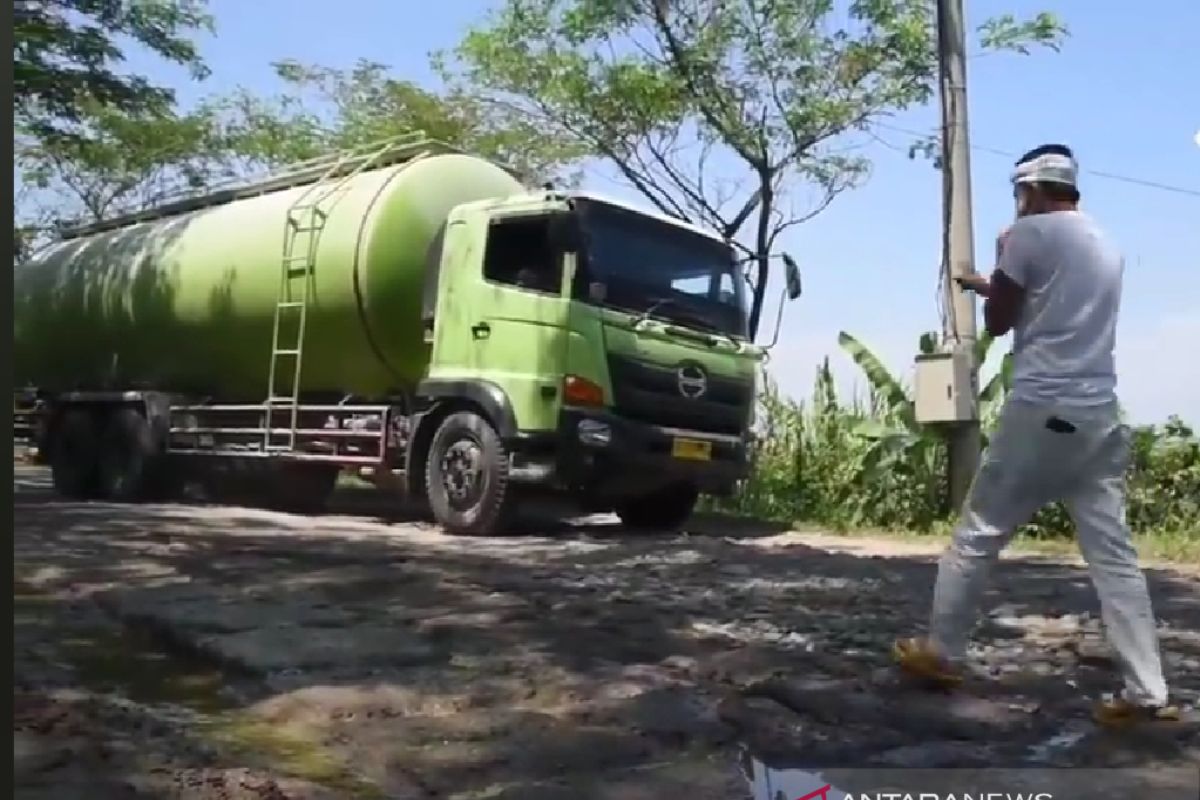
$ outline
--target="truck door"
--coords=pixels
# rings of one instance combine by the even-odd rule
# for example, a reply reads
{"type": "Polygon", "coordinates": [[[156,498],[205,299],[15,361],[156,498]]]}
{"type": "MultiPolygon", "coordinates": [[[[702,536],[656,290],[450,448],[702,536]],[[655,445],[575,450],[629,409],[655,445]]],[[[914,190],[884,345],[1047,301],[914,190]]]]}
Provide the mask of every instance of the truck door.
{"type": "Polygon", "coordinates": [[[478,377],[492,381],[505,390],[513,406],[520,430],[546,430],[556,428],[561,376],[566,351],[568,306],[564,285],[564,255],[552,240],[550,216],[540,212],[501,217],[490,221],[485,239],[481,276],[476,291],[460,295],[472,345],[471,364],[478,377]]]}

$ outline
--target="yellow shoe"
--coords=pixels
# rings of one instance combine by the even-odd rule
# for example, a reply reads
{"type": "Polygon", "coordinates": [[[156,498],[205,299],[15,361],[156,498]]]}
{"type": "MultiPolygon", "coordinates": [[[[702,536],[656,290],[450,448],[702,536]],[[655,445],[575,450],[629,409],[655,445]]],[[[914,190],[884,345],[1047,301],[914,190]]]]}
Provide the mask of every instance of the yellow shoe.
{"type": "Polygon", "coordinates": [[[1181,713],[1177,707],[1167,705],[1161,706],[1139,706],[1123,698],[1118,698],[1113,700],[1102,701],[1096,705],[1093,711],[1093,718],[1101,727],[1114,728],[1127,728],[1140,723],[1169,723],[1181,721],[1181,713]]]}
{"type": "Polygon", "coordinates": [[[956,688],[963,682],[963,676],[948,660],[941,655],[927,639],[910,638],[897,640],[893,646],[892,653],[894,659],[902,670],[913,677],[945,689],[956,688]]]}

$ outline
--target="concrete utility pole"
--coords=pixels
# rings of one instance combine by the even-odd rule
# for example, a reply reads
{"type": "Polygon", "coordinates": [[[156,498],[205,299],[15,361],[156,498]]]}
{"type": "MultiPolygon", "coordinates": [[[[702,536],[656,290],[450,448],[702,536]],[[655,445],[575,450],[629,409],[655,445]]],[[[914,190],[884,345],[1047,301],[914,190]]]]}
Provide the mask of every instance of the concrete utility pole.
{"type": "Polygon", "coordinates": [[[938,0],[937,13],[942,121],[942,166],[948,249],[945,255],[944,280],[952,347],[963,350],[970,364],[972,419],[954,424],[949,437],[950,500],[954,509],[959,509],[968,491],[980,459],[980,425],[978,419],[978,365],[973,357],[976,340],[976,305],[973,293],[963,291],[953,278],[975,272],[971,193],[966,80],[966,66],[962,0],[938,0]]]}

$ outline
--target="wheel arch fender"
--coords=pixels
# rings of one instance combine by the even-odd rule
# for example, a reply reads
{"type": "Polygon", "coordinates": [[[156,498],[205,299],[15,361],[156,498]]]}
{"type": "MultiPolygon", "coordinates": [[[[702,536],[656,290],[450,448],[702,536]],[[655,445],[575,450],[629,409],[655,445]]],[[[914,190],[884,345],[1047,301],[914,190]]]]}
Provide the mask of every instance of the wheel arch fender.
{"type": "Polygon", "coordinates": [[[468,410],[479,414],[489,421],[502,439],[511,439],[518,431],[514,410],[506,392],[493,382],[482,380],[427,379],[419,385],[416,397],[427,404],[427,408],[414,416],[413,433],[405,458],[405,486],[409,496],[418,496],[424,492],[426,461],[435,431],[451,413],[468,410]]]}
{"type": "Polygon", "coordinates": [[[515,413],[511,400],[503,388],[491,381],[479,379],[426,379],[420,383],[417,393],[418,398],[438,404],[451,400],[459,400],[466,401],[478,407],[495,428],[498,434],[505,439],[513,438],[518,431],[515,413]]]}

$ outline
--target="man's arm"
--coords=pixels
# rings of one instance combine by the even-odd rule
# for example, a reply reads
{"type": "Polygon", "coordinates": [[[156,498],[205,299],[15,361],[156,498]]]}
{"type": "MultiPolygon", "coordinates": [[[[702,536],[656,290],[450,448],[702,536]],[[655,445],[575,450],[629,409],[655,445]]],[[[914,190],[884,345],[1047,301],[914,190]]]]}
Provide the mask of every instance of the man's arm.
{"type": "Polygon", "coordinates": [[[964,289],[976,292],[985,298],[984,309],[985,328],[990,335],[998,338],[1009,332],[1017,321],[1025,295],[1024,285],[1029,267],[1030,239],[1035,233],[1026,226],[1016,225],[999,236],[997,243],[997,265],[990,279],[976,274],[957,279],[964,289]]]}
{"type": "Polygon", "coordinates": [[[1024,298],[1024,288],[999,267],[993,273],[989,282],[989,289],[985,297],[983,313],[986,331],[994,338],[1002,337],[1010,331],[1017,321],[1024,298]]]}

